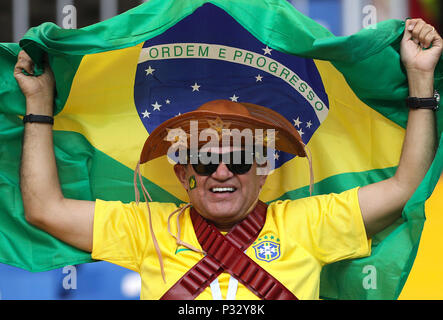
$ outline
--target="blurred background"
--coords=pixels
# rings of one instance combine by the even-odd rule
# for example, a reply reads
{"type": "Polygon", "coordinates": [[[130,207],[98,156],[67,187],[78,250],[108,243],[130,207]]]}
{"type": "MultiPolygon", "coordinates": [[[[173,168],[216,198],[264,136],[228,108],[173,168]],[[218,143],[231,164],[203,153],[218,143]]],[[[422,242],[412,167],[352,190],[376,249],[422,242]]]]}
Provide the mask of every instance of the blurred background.
{"type": "MultiPolygon", "coordinates": [[[[66,267],[45,272],[33,273],[6,265],[0,263],[0,299],[83,299],[139,299],[140,289],[140,279],[138,274],[105,262],[93,263],[66,267]]],[[[130,9],[146,1],[140,0],[0,0],[0,42],[18,42],[28,29],[44,22],[53,22],[63,28],[81,28],[105,20],[130,9]]],[[[408,17],[420,17],[431,23],[442,33],[442,3],[437,0],[287,0],[297,9],[322,24],[337,36],[349,35],[383,20],[392,19],[404,19],[408,17]]]]}
{"type": "MultiPolygon", "coordinates": [[[[133,8],[146,0],[0,0],[0,42],[17,42],[30,27],[39,25],[44,22],[53,22],[64,28],[81,28],[96,23],[133,8]],[[76,18],[71,20],[73,6],[76,18]]],[[[288,0],[300,11],[316,20],[332,31],[336,36],[348,35],[356,32],[362,28],[374,23],[388,19],[404,19],[408,17],[421,17],[432,23],[440,29],[441,19],[441,1],[435,0],[288,0]]]]}

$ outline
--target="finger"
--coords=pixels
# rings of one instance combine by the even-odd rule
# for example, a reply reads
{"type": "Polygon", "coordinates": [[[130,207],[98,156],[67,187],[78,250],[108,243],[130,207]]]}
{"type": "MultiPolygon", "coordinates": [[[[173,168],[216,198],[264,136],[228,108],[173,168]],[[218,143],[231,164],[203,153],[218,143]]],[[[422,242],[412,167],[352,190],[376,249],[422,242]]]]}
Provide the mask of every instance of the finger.
{"type": "Polygon", "coordinates": [[[22,50],[19,54],[18,56],[18,60],[15,67],[14,72],[15,73],[20,73],[24,70],[30,74],[33,74],[34,66],[34,64],[32,60],[26,52],[22,50]]]}
{"type": "Polygon", "coordinates": [[[432,48],[439,48],[441,50],[443,47],[443,40],[439,33],[436,31],[434,32],[433,33],[433,37],[431,41],[432,48]]]}
{"type": "Polygon", "coordinates": [[[421,19],[419,19],[415,24],[412,31],[411,31],[413,39],[419,40],[419,37],[422,30],[426,25],[426,23],[421,19]]]}
{"type": "Polygon", "coordinates": [[[439,37],[434,28],[432,28],[432,30],[428,33],[426,35],[423,41],[421,41],[424,47],[425,48],[429,48],[437,38],[438,37],[439,37]]]}
{"type": "Polygon", "coordinates": [[[411,34],[414,28],[417,24],[419,22],[423,20],[419,18],[417,19],[410,19],[406,20],[405,25],[405,27],[406,31],[411,32],[411,34]]]}
{"type": "Polygon", "coordinates": [[[28,61],[20,61],[15,65],[14,72],[15,73],[22,73],[24,69],[27,73],[33,75],[34,65],[32,62],[28,61]]]}
{"type": "Polygon", "coordinates": [[[24,69],[27,73],[28,73],[32,75],[33,74],[34,66],[33,62],[32,61],[24,60],[19,60],[15,66],[14,70],[14,74],[22,74],[24,69]]]}
{"type": "Polygon", "coordinates": [[[405,25],[405,30],[403,38],[403,41],[408,41],[410,40],[417,44],[418,46],[419,42],[415,37],[414,39],[414,33],[413,35],[414,30],[418,30],[417,27],[420,28],[420,25],[424,24],[424,21],[422,19],[418,18],[419,19],[410,19],[406,20],[405,25]]]}
{"type": "Polygon", "coordinates": [[[426,26],[423,26],[418,37],[418,40],[424,48],[429,48],[430,44],[431,45],[434,34],[435,29],[433,26],[429,25],[424,25],[426,26]],[[426,37],[430,36],[430,39],[426,37]]]}
{"type": "Polygon", "coordinates": [[[19,52],[18,59],[18,60],[23,59],[28,60],[32,60],[30,56],[25,52],[27,51],[22,50],[19,52]]]}
{"type": "Polygon", "coordinates": [[[405,23],[405,29],[403,37],[403,41],[406,41],[411,39],[412,37],[412,32],[414,25],[414,20],[410,19],[407,19],[405,23]]]}
{"type": "Polygon", "coordinates": [[[408,30],[411,31],[412,31],[415,26],[417,23],[423,21],[424,23],[424,20],[420,18],[416,18],[414,19],[410,19],[406,20],[406,24],[408,25],[408,30]]]}

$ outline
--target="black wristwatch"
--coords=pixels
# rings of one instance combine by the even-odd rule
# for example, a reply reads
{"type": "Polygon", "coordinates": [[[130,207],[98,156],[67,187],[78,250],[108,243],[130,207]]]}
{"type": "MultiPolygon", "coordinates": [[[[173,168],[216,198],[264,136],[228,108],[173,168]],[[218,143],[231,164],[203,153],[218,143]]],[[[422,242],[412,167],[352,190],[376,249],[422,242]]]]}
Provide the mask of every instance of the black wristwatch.
{"type": "Polygon", "coordinates": [[[406,103],[409,108],[414,109],[431,109],[429,110],[437,111],[439,107],[440,97],[439,93],[436,90],[433,97],[429,98],[425,98],[409,97],[406,99],[406,103]]]}
{"type": "Polygon", "coordinates": [[[29,122],[30,123],[43,123],[53,125],[54,123],[54,118],[50,116],[40,115],[28,114],[23,117],[23,123],[25,124],[29,122]]]}

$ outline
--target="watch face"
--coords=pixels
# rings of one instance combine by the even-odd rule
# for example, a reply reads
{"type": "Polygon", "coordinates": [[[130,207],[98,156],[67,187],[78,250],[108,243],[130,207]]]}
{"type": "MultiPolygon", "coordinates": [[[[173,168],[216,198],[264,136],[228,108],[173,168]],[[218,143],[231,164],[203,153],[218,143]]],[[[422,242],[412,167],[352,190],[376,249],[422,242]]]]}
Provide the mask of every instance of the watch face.
{"type": "Polygon", "coordinates": [[[438,104],[440,101],[440,94],[436,91],[435,90],[434,96],[438,104]]]}

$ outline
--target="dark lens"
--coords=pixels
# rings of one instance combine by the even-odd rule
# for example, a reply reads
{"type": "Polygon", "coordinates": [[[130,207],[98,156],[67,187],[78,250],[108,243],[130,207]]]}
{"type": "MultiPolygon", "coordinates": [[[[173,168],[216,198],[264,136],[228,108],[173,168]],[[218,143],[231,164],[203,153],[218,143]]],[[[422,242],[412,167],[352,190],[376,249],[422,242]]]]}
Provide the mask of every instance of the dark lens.
{"type": "Polygon", "coordinates": [[[227,166],[230,171],[235,174],[239,175],[246,174],[251,169],[252,165],[253,164],[228,164],[227,166]]]}
{"type": "Polygon", "coordinates": [[[227,165],[228,168],[232,173],[241,175],[246,173],[251,169],[253,160],[253,153],[245,151],[246,150],[242,150],[240,151],[235,151],[231,152],[231,159],[230,164],[227,165]]]}
{"type": "Polygon", "coordinates": [[[203,164],[199,163],[197,164],[192,164],[194,170],[197,174],[201,175],[208,176],[214,173],[217,169],[218,168],[218,164],[203,164]]]}
{"type": "MultiPolygon", "coordinates": [[[[219,163],[214,163],[205,164],[201,163],[200,158],[197,164],[192,164],[194,170],[197,174],[205,176],[209,176],[213,174],[217,170],[220,163],[225,161],[228,162],[227,167],[232,173],[240,175],[245,174],[251,169],[253,161],[254,153],[252,152],[247,153],[244,149],[240,151],[235,151],[228,154],[219,154],[219,163]]],[[[208,154],[209,158],[211,155],[209,152],[208,154]]]]}

